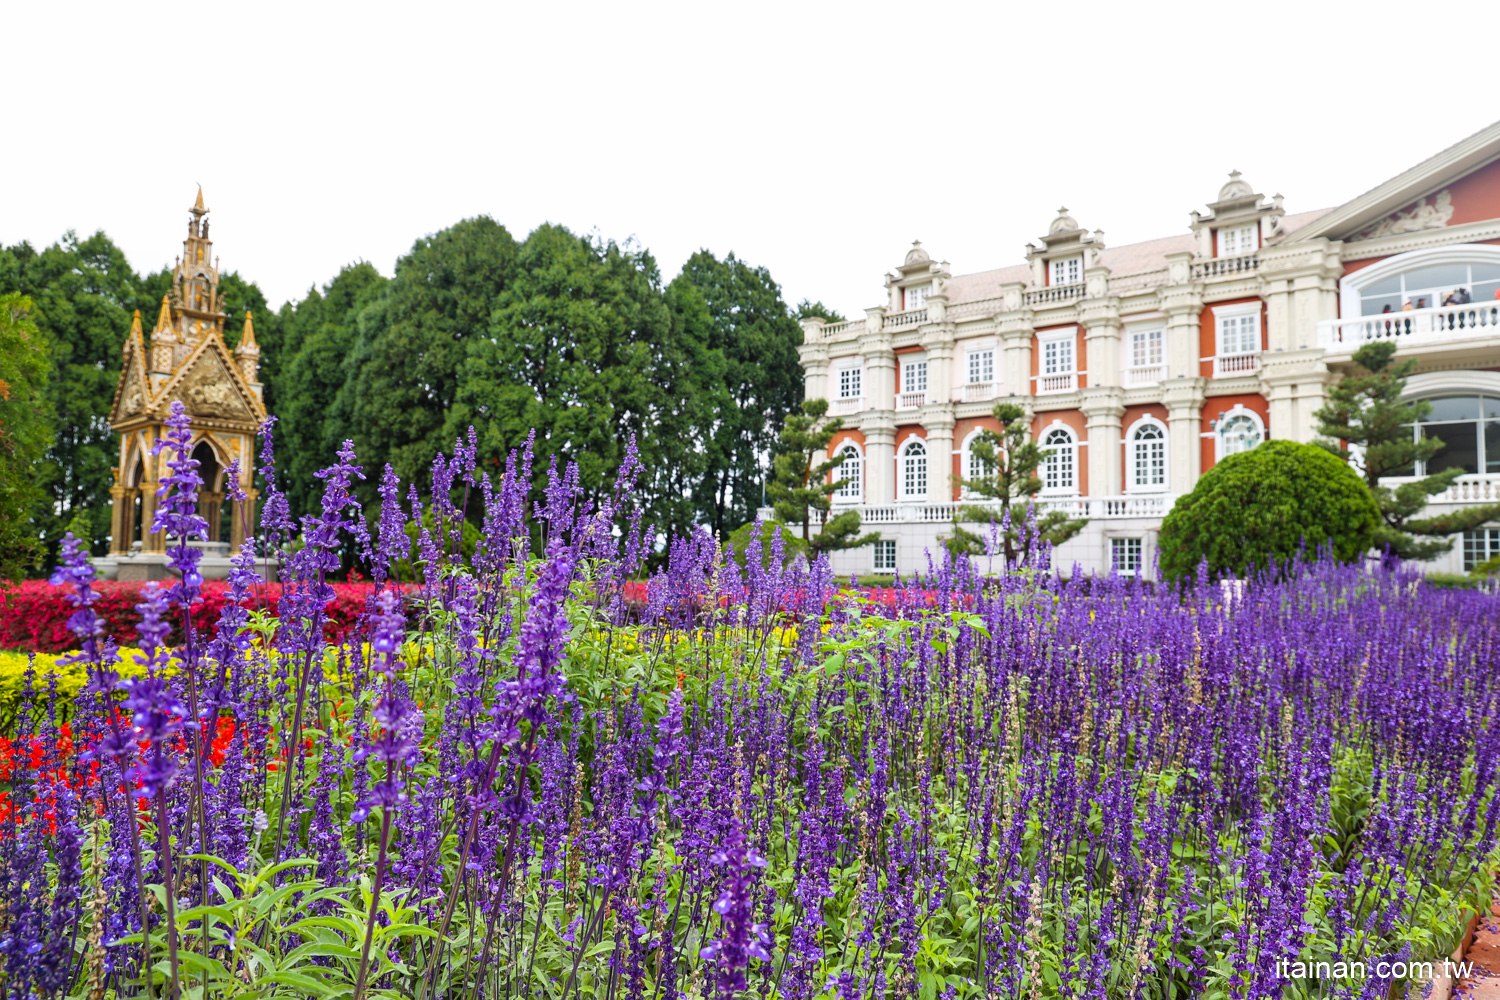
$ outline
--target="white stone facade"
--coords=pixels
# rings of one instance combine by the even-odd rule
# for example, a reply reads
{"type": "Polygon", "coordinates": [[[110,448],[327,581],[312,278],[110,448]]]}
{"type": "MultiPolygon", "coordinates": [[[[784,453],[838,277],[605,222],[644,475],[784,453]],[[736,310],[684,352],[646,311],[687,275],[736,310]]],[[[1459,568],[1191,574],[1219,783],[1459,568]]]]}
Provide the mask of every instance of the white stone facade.
{"type": "MultiPolygon", "coordinates": [[[[917,242],[885,280],[886,301],[847,323],[805,320],[801,355],[808,398],[826,398],[845,424],[830,449],[846,450],[859,469],[836,502],[855,506],[888,544],[836,554],[833,567],[841,573],[874,573],[894,569],[919,570],[951,530],[960,477],[969,475],[967,443],[1002,398],[1025,407],[1037,439],[1052,448],[1042,500],[1089,516],[1088,527],[1054,554],[1056,563],[1098,573],[1123,560],[1150,575],[1161,517],[1217,459],[1270,438],[1314,439],[1317,411],[1361,342],[1390,337],[1421,364],[1408,393],[1441,402],[1434,421],[1451,411],[1459,415],[1440,429],[1448,448],[1440,459],[1467,470],[1441,505],[1500,501],[1500,128],[1500,122],[1337,208],[1287,215],[1280,195],[1264,198],[1236,173],[1177,236],[1112,249],[1063,209],[1020,264],[958,276],[917,242]],[[1462,422],[1463,407],[1474,409],[1472,428],[1462,422]]],[[[1481,554],[1500,552],[1500,526],[1464,540],[1431,568],[1457,573],[1481,554]]]]}

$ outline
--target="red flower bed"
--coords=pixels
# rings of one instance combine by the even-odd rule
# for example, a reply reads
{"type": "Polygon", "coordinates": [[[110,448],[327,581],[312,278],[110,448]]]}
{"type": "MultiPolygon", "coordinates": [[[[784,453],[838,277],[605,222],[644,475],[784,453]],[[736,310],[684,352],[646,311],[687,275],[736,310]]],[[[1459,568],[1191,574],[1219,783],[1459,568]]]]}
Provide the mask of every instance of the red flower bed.
{"type": "MultiPolygon", "coordinates": [[[[17,584],[0,584],[0,648],[42,652],[60,652],[78,647],[76,638],[66,626],[74,609],[67,599],[65,589],[42,581],[28,581],[17,584]]],[[[132,645],[138,640],[135,628],[140,618],[134,607],[140,602],[144,583],[105,582],[93,584],[101,596],[93,608],[104,622],[106,630],[120,645],[132,645]]],[[[333,637],[341,637],[350,630],[363,612],[373,583],[332,583],[336,598],[326,609],[333,637]]],[[[194,609],[194,627],[210,631],[228,600],[229,585],[214,581],[203,584],[203,601],[194,609]]],[[[262,586],[250,603],[251,610],[263,609],[275,613],[280,592],[279,585],[262,586]]],[[[178,644],[185,638],[175,632],[170,641],[178,644]]]]}

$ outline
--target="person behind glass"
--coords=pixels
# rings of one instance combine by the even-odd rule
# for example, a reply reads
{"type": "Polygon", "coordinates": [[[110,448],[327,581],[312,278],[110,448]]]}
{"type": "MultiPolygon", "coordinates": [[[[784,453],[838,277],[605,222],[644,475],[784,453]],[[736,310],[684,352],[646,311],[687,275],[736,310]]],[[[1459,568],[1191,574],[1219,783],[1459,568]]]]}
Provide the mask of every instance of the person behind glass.
{"type": "Polygon", "coordinates": [[[1470,304],[1472,298],[1465,288],[1461,287],[1454,293],[1454,305],[1470,304]]]}
{"type": "Polygon", "coordinates": [[[1410,299],[1407,299],[1403,304],[1400,310],[1404,312],[1413,311],[1415,307],[1410,299]]]}
{"type": "Polygon", "coordinates": [[[1444,307],[1450,306],[1457,303],[1457,291],[1450,291],[1444,294],[1440,304],[1444,307]]]}

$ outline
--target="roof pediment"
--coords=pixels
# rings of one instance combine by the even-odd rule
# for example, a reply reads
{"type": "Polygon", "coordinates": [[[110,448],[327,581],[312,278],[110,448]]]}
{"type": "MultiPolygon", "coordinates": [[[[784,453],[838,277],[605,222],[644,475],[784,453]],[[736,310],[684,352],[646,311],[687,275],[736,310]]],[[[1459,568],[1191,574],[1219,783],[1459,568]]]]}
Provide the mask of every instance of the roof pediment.
{"type": "Polygon", "coordinates": [[[265,419],[264,409],[248,385],[239,367],[234,361],[227,347],[217,335],[211,334],[204,337],[171,377],[161,387],[152,400],[152,409],[164,412],[173,400],[180,400],[189,414],[195,418],[258,427],[265,419]]]}
{"type": "Polygon", "coordinates": [[[146,379],[146,358],[144,344],[139,325],[139,313],[124,348],[124,362],[112,403],[109,421],[112,426],[146,412],[150,394],[149,385],[146,379]]]}
{"type": "Polygon", "coordinates": [[[1415,224],[1419,228],[1433,225],[1434,211],[1441,212],[1445,208],[1434,200],[1443,188],[1500,158],[1500,122],[1496,122],[1338,207],[1316,222],[1305,227],[1289,239],[1294,242],[1320,238],[1348,240],[1371,235],[1384,226],[1394,226],[1396,231],[1406,231],[1415,224]],[[1407,222],[1397,221],[1408,216],[1407,222]]]}

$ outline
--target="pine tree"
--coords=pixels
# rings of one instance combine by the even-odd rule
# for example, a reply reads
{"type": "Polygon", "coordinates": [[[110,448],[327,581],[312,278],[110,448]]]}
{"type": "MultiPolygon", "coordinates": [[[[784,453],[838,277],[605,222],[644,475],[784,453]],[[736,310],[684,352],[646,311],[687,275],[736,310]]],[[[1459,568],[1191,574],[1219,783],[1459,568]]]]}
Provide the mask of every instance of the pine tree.
{"type": "Polygon", "coordinates": [[[861,519],[857,511],[847,510],[831,517],[832,497],[848,480],[833,478],[832,474],[844,461],[841,456],[831,456],[814,463],[817,453],[826,453],[834,435],[843,426],[840,418],[827,418],[828,400],[816,399],[803,402],[800,413],[789,414],[783,424],[773,465],[773,475],[766,491],[783,523],[802,526],[802,538],[813,554],[858,547],[878,540],[878,533],[860,535],[861,519]],[[818,524],[818,535],[811,535],[814,521],[818,524]]]}
{"type": "Polygon", "coordinates": [[[1088,521],[1084,519],[1070,519],[1065,512],[1054,510],[1041,515],[1032,506],[1043,485],[1037,471],[1050,453],[1031,438],[1025,412],[1019,405],[1001,402],[991,412],[1000,426],[999,432],[983,429],[970,445],[970,451],[988,474],[970,479],[955,477],[969,497],[994,502],[986,506],[970,505],[962,507],[954,516],[955,531],[945,543],[951,553],[975,555],[986,552],[984,535],[966,530],[960,524],[1001,524],[1003,550],[1007,568],[1019,565],[1024,559],[1025,539],[1035,536],[1055,546],[1076,535],[1088,521]]]}
{"type": "Polygon", "coordinates": [[[1321,445],[1346,460],[1356,453],[1365,482],[1380,510],[1383,521],[1374,539],[1377,547],[1400,559],[1427,560],[1451,550],[1454,535],[1500,515],[1500,504],[1463,508],[1452,513],[1426,518],[1416,517],[1427,505],[1429,498],[1448,489],[1463,470],[1456,467],[1390,487],[1380,482],[1385,477],[1409,476],[1419,462],[1427,462],[1443,448],[1442,440],[1427,435],[1417,440],[1411,426],[1430,414],[1431,405],[1424,401],[1403,401],[1406,381],[1418,364],[1412,359],[1393,364],[1396,345],[1389,341],[1378,341],[1362,346],[1351,358],[1359,370],[1329,390],[1328,403],[1317,412],[1321,445]]]}

